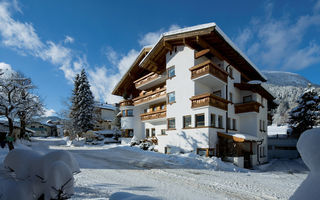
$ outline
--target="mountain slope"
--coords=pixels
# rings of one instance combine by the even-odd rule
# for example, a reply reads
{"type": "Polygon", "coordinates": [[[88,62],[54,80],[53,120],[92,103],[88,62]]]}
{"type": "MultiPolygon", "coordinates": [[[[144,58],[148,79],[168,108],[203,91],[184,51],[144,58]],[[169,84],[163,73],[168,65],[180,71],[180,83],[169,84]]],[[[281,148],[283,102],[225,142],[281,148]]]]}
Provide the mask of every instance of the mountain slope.
{"type": "Polygon", "coordinates": [[[267,83],[270,84],[280,86],[288,86],[303,87],[307,87],[310,82],[309,80],[298,74],[289,72],[275,71],[263,71],[262,73],[267,77],[268,81],[267,83]]]}
{"type": "Polygon", "coordinates": [[[292,108],[297,106],[296,100],[297,101],[299,97],[303,94],[309,83],[311,83],[319,92],[320,88],[318,85],[313,84],[307,79],[301,75],[289,72],[271,71],[263,71],[263,74],[267,77],[268,81],[263,84],[276,98],[279,105],[275,112],[273,119],[273,124],[285,124],[288,122],[289,114],[292,108]]]}

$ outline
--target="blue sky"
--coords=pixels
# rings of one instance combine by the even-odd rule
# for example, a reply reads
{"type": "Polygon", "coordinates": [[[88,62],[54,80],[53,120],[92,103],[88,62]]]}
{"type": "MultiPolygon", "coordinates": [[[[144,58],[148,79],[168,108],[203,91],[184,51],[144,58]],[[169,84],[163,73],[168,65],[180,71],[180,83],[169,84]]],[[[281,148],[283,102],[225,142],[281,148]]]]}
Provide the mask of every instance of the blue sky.
{"type": "Polygon", "coordinates": [[[320,32],[320,0],[288,1],[227,1],[190,1],[186,0],[166,1],[155,1],[139,0],[135,1],[73,0],[57,0],[53,1],[45,0],[0,0],[0,68],[10,68],[14,70],[23,72],[26,76],[30,77],[38,88],[37,92],[44,100],[49,114],[59,111],[71,93],[72,87],[72,79],[82,68],[86,68],[95,98],[103,102],[115,102],[120,99],[111,95],[112,88],[125,72],[136,57],[142,46],[153,44],[162,32],[179,28],[211,22],[216,22],[220,27],[261,70],[277,70],[294,72],[303,75],[314,83],[320,84],[320,40],[318,36],[320,32]]]}

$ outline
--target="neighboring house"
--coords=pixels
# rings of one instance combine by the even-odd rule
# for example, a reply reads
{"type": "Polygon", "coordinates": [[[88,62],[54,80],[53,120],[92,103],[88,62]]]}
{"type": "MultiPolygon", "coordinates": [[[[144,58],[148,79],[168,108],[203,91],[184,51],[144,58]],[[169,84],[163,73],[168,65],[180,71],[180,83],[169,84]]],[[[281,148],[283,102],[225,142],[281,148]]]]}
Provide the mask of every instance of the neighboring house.
{"type": "Polygon", "coordinates": [[[164,33],[152,49],[148,47],[143,48],[131,67],[116,86],[112,94],[124,97],[125,100],[120,102],[121,117],[121,127],[123,131],[127,131],[137,140],[142,140],[150,137],[157,138],[158,152],[169,153],[178,148],[182,151],[196,151],[199,155],[216,156],[233,162],[239,166],[251,167],[257,164],[267,162],[268,156],[267,123],[268,119],[267,114],[276,106],[273,102],[274,98],[260,83],[267,80],[255,66],[230,40],[215,23],[210,23],[164,33]]]}
{"type": "Polygon", "coordinates": [[[114,121],[116,117],[117,112],[119,112],[119,110],[116,106],[109,104],[95,103],[95,113],[96,123],[94,127],[94,131],[104,131],[102,132],[113,134],[113,130],[115,129],[114,121]]]}
{"type": "MultiPolygon", "coordinates": [[[[5,134],[9,133],[9,129],[8,122],[6,121],[0,121],[0,134],[5,134]]],[[[17,137],[19,137],[21,128],[20,128],[19,124],[15,122],[14,125],[13,134],[17,137]]],[[[26,129],[26,134],[31,135],[35,132],[34,131],[27,128],[26,129]]]]}
{"type": "Polygon", "coordinates": [[[39,136],[43,137],[54,136],[58,136],[57,127],[55,124],[49,123],[44,123],[35,121],[30,123],[26,126],[30,129],[34,131],[35,132],[31,135],[34,136],[39,136]]]}
{"type": "Polygon", "coordinates": [[[269,133],[268,140],[268,158],[271,159],[294,159],[300,157],[300,155],[296,147],[298,140],[298,139],[292,136],[287,134],[288,126],[278,126],[272,125],[274,126],[268,126],[268,135],[269,133]]]}

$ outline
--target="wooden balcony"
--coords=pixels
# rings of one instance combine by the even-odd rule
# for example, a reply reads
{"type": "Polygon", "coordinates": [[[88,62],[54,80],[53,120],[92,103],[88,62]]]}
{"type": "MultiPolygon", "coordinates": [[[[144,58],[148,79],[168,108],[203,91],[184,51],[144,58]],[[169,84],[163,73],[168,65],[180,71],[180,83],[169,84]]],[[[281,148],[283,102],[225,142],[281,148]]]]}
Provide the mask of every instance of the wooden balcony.
{"type": "Polygon", "coordinates": [[[160,98],[163,97],[165,98],[166,96],[166,88],[164,87],[162,88],[158,88],[152,91],[145,92],[139,93],[141,94],[137,97],[133,99],[134,105],[137,105],[152,101],[160,98]]]}
{"type": "Polygon", "coordinates": [[[152,120],[166,118],[166,109],[162,109],[164,110],[153,111],[153,112],[144,113],[140,115],[141,119],[141,121],[152,120]]]}
{"type": "Polygon", "coordinates": [[[133,101],[131,100],[124,100],[119,103],[120,105],[120,107],[127,106],[133,106],[133,101]]]}
{"type": "Polygon", "coordinates": [[[155,85],[157,85],[165,81],[165,76],[163,75],[152,72],[140,78],[135,81],[134,82],[136,88],[139,89],[144,90],[148,88],[153,87],[155,85]]]}
{"type": "Polygon", "coordinates": [[[236,114],[241,113],[251,112],[255,112],[259,113],[259,108],[261,105],[260,103],[253,101],[252,102],[248,102],[239,104],[235,104],[235,112],[236,114]]]}
{"type": "Polygon", "coordinates": [[[221,109],[226,110],[228,109],[228,105],[229,101],[220,97],[209,93],[204,93],[206,94],[203,94],[191,97],[190,99],[192,103],[191,107],[194,108],[196,108],[206,106],[212,106],[221,109]]]}
{"type": "Polygon", "coordinates": [[[214,64],[212,61],[209,60],[188,69],[191,71],[191,79],[195,79],[200,77],[204,75],[209,75],[209,74],[213,76],[226,83],[227,83],[227,81],[228,73],[224,70],[214,64]]]}

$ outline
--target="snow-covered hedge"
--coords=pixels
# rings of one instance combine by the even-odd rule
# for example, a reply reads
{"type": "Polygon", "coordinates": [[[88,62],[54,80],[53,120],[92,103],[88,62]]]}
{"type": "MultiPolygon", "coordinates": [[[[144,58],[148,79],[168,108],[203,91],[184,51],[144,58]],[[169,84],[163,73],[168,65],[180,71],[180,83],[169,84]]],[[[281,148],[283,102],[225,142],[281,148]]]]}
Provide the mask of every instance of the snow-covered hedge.
{"type": "Polygon", "coordinates": [[[65,199],[70,197],[74,192],[74,180],[73,175],[80,172],[80,169],[78,163],[70,153],[62,150],[50,152],[44,155],[31,150],[19,149],[14,149],[8,153],[4,161],[4,167],[13,172],[17,181],[10,180],[6,186],[5,191],[0,191],[2,194],[1,199],[19,199],[23,196],[25,200],[37,199],[44,194],[44,199],[65,199]],[[27,188],[30,195],[24,196],[27,188]]]}

